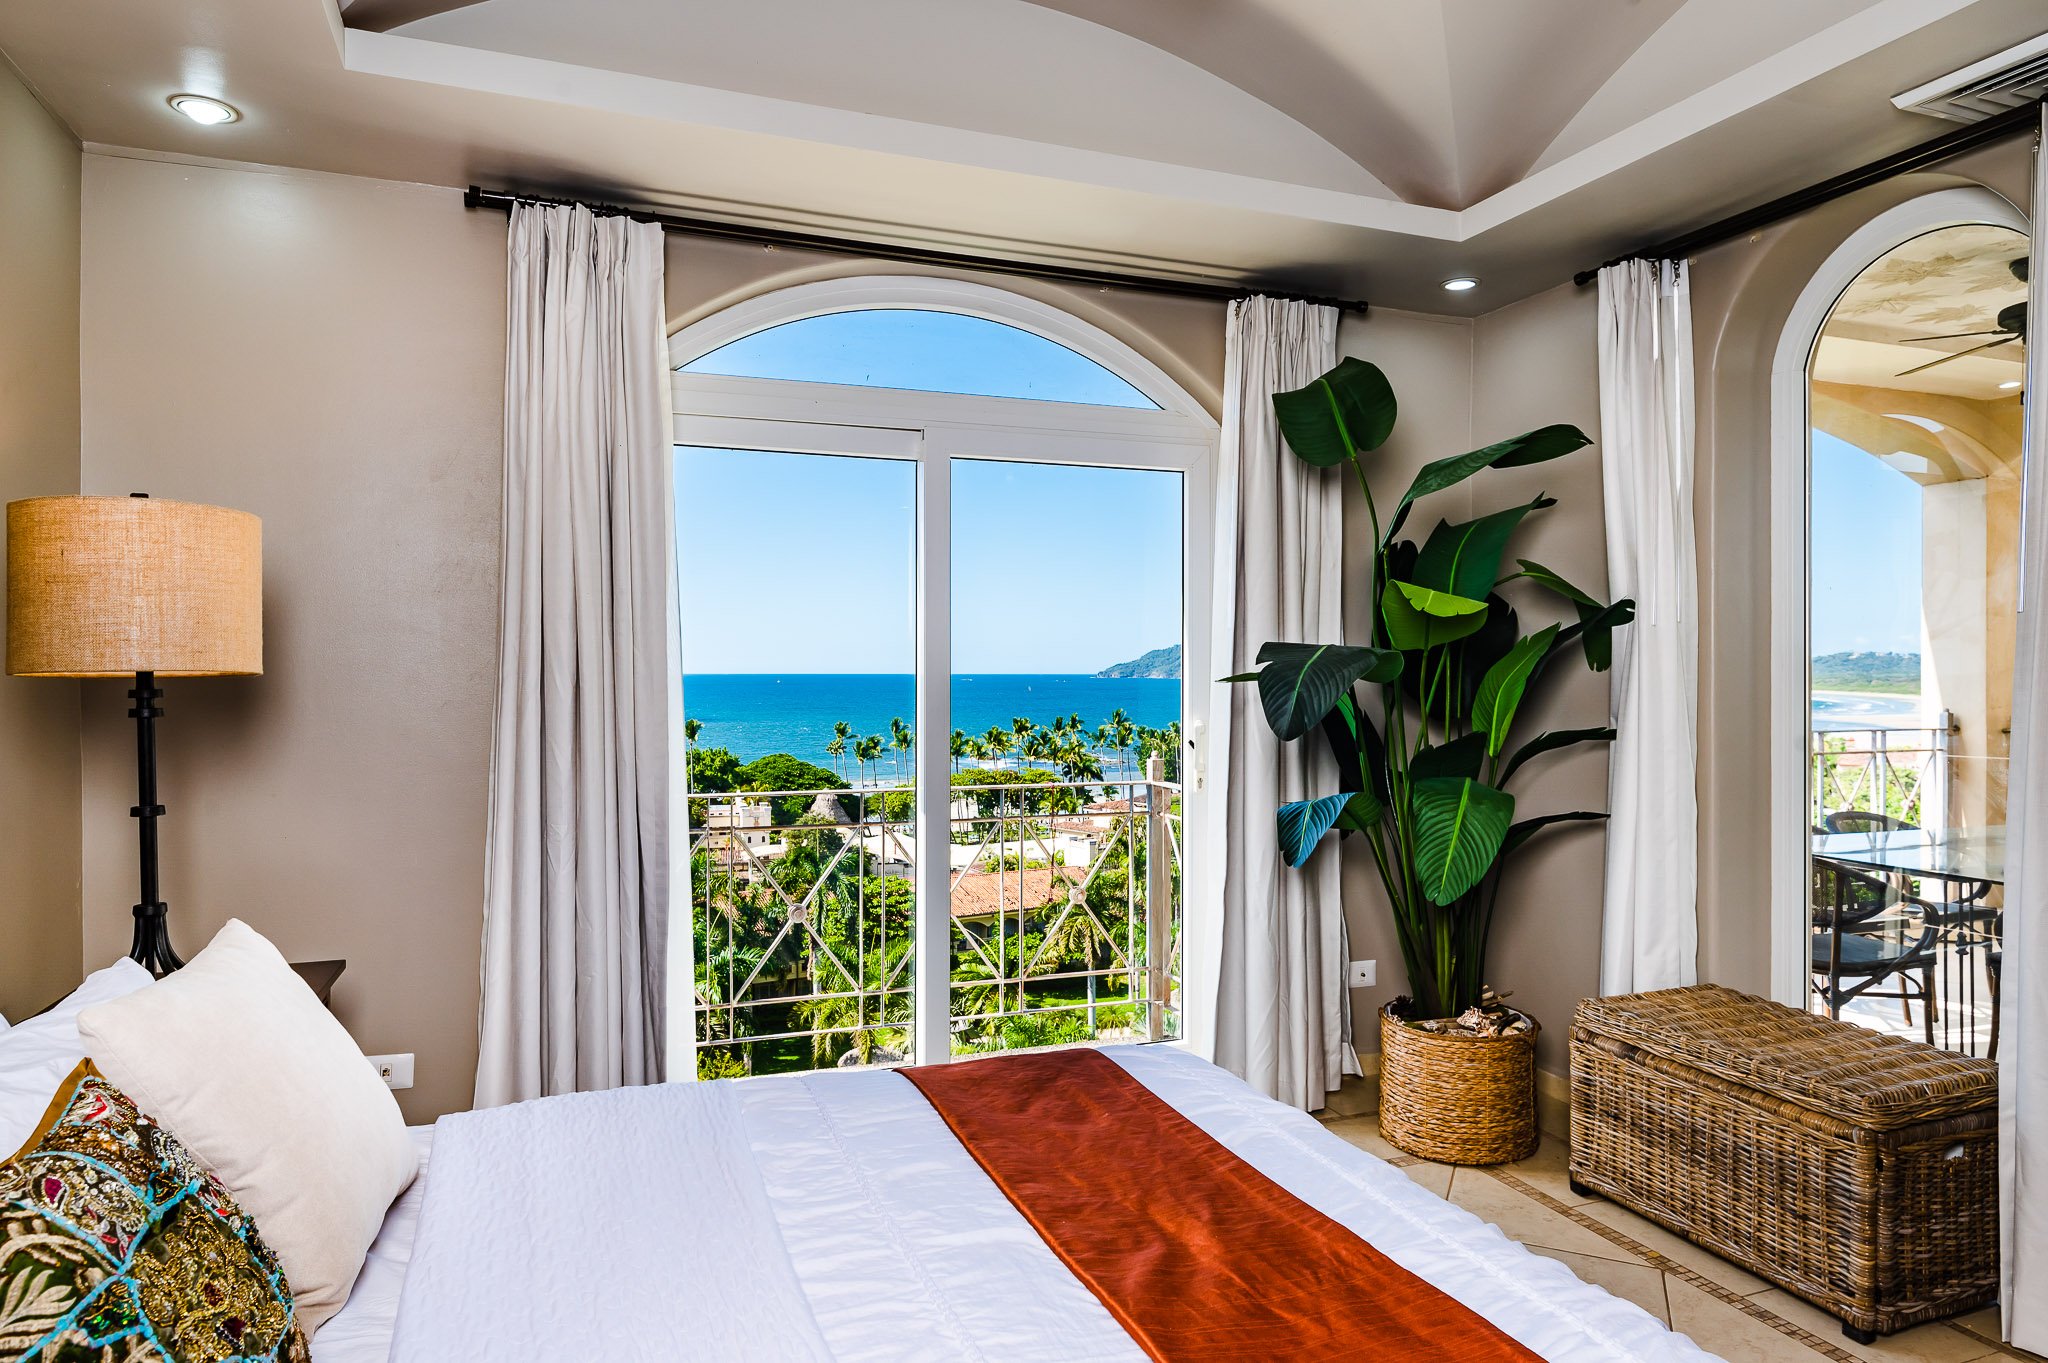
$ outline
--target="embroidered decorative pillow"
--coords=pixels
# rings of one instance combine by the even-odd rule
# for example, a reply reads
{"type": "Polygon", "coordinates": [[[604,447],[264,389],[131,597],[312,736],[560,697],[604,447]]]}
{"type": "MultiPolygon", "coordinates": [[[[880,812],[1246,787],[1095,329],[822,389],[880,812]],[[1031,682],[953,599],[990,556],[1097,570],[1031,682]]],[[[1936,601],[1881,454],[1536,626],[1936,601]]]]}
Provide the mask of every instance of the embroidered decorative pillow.
{"type": "Polygon", "coordinates": [[[249,1217],[170,1132],[142,1114],[86,1060],[64,1081],[30,1144],[0,1169],[0,1360],[18,1363],[307,1363],[307,1348],[282,1271],[249,1217]]]}

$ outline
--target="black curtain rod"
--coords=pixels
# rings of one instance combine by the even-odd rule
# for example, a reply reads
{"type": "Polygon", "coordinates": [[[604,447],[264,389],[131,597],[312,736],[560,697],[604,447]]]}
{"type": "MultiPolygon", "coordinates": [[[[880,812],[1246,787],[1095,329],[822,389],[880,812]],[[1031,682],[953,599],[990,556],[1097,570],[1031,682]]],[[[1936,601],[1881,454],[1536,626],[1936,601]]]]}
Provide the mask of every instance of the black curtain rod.
{"type": "Polygon", "coordinates": [[[986,257],[919,246],[833,237],[762,226],[683,217],[650,210],[539,195],[488,191],[472,184],[464,197],[465,207],[509,212],[519,202],[550,204],[580,203],[599,216],[618,216],[656,224],[669,231],[772,246],[821,251],[945,268],[997,272],[1056,282],[1228,301],[1259,294],[1365,313],[1369,305],[1363,300],[1306,295],[1283,290],[1096,270],[1083,267],[986,257]]]}
{"type": "Polygon", "coordinates": [[[1596,280],[1599,270],[1633,259],[1683,259],[1705,248],[1736,237],[1895,176],[1928,167],[2003,138],[2025,128],[2039,128],[2041,117],[2039,103],[2030,103],[1874,161],[1821,182],[1655,245],[1609,260],[1600,267],[1575,274],[1574,283],[1583,286],[1596,280]]]}

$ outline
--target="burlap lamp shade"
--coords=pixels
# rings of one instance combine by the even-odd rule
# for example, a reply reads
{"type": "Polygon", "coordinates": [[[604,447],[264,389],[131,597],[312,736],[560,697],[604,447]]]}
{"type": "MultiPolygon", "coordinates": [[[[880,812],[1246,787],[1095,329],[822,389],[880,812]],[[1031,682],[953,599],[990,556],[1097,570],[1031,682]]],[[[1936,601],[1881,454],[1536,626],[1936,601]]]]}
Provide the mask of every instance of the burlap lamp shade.
{"type": "Polygon", "coordinates": [[[140,884],[130,956],[159,976],[183,965],[167,935],[167,907],[159,893],[157,822],[167,813],[157,796],[156,720],[162,716],[160,679],[262,673],[261,526],[258,517],[228,508],[139,497],[55,496],[8,503],[6,673],[27,677],[128,677],[137,737],[137,801],[129,812],[137,820],[140,884]]]}
{"type": "Polygon", "coordinates": [[[7,673],[19,676],[131,676],[141,672],[166,677],[261,674],[262,670],[261,521],[254,515],[221,507],[153,498],[57,496],[11,502],[7,508],[7,673]]]}

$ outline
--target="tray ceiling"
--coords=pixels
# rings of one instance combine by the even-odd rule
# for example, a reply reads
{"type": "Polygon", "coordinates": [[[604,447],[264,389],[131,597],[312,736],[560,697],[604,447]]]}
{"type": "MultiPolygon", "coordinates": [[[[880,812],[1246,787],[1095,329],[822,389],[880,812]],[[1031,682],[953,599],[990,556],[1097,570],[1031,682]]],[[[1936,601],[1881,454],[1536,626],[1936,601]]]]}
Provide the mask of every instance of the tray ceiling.
{"type": "Polygon", "coordinates": [[[473,180],[655,203],[696,213],[983,252],[1215,278],[1246,277],[1439,311],[1483,311],[1566,278],[1571,270],[1941,132],[1944,125],[1892,109],[1889,96],[2039,31],[2031,0],[1260,0],[503,0],[76,0],[0,11],[0,47],[86,142],[457,185],[473,180]],[[241,124],[198,130],[167,114],[162,99],[181,88],[225,97],[245,111],[241,124]],[[1469,272],[1484,286],[1455,300],[1435,288],[1441,277],[1469,272]]]}

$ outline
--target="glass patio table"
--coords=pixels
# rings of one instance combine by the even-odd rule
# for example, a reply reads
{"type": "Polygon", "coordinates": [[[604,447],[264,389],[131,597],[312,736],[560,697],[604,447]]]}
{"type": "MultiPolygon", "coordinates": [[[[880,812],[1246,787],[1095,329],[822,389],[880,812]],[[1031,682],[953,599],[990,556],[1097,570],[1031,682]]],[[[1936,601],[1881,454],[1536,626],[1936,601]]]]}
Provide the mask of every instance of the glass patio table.
{"type": "Polygon", "coordinates": [[[1811,841],[1813,857],[1891,878],[1937,882],[1949,888],[1946,894],[1922,887],[1928,898],[1916,901],[1928,924],[1939,932],[1939,945],[1929,987],[1938,993],[1939,1006],[1931,1024],[1940,1030],[1939,1046],[1967,1054],[1996,1054],[1998,980],[2003,913],[1992,890],[2005,881],[2005,827],[1994,825],[1975,830],[1902,828],[1854,833],[1814,834],[1811,841]]]}
{"type": "Polygon", "coordinates": [[[1943,829],[1899,829],[1852,833],[1816,834],[1811,838],[1814,856],[1866,870],[1938,879],[1949,882],[2003,884],[2005,873],[2005,827],[1992,826],[1977,830],[1943,829]]]}

